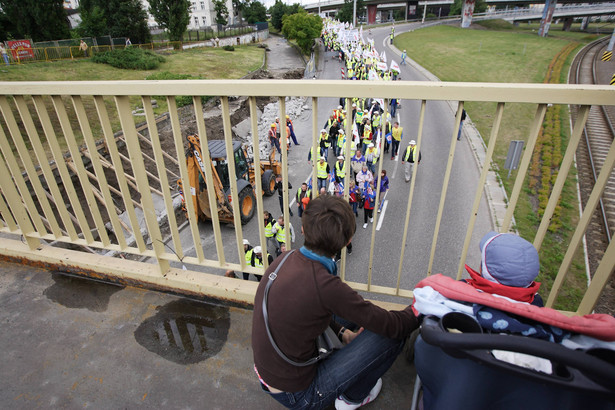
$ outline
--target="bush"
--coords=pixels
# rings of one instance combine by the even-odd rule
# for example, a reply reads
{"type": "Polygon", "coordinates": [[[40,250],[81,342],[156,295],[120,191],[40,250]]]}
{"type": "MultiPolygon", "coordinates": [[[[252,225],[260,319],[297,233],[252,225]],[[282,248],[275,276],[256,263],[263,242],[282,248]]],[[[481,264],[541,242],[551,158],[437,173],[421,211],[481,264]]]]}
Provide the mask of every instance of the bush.
{"type": "Polygon", "coordinates": [[[158,68],[160,64],[165,61],[164,57],[158,55],[148,50],[144,50],[134,47],[112,50],[95,55],[92,60],[97,63],[101,63],[108,64],[114,67],[122,69],[146,70],[150,70],[158,68]]]}
{"type": "Polygon", "coordinates": [[[233,51],[236,49],[232,46],[230,45],[226,45],[222,47],[225,51],[233,51]]]}

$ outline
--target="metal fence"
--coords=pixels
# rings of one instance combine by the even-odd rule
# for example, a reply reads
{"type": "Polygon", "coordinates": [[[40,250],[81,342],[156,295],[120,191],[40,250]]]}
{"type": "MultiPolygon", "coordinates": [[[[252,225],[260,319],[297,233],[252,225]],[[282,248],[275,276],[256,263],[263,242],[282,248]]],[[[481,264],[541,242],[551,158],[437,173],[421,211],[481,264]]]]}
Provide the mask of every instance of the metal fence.
{"type": "MultiPolygon", "coordinates": [[[[349,107],[352,97],[384,99],[385,118],[388,99],[399,98],[420,102],[419,118],[414,133],[420,151],[427,105],[440,101],[458,101],[454,131],[450,137],[449,153],[438,203],[432,206],[437,219],[433,232],[421,232],[422,238],[432,238],[428,265],[421,273],[431,275],[436,247],[440,237],[442,217],[456,152],[457,134],[465,101],[485,101],[498,103],[483,163],[490,164],[499,132],[500,122],[507,103],[531,104],[536,107],[535,116],[500,231],[509,231],[543,117],[549,104],[576,104],[581,108],[533,245],[539,250],[574,158],[574,153],[592,105],[610,105],[615,99],[613,87],[528,84],[441,83],[400,81],[377,83],[312,80],[200,80],[190,81],[60,82],[0,82],[0,111],[4,123],[0,130],[0,231],[10,236],[0,239],[0,255],[7,259],[37,263],[122,282],[207,296],[251,304],[257,283],[222,277],[227,268],[262,275],[263,269],[246,266],[242,244],[244,232],[238,212],[234,212],[234,230],[223,229],[215,211],[212,216],[212,239],[202,239],[192,201],[186,201],[189,239],[182,239],[173,204],[174,194],[167,168],[171,161],[177,165],[179,177],[188,182],[188,171],[184,157],[185,146],[175,96],[193,96],[193,109],[205,163],[210,162],[201,95],[220,95],[226,152],[233,153],[229,96],[247,96],[252,134],[251,147],[259,147],[256,97],[271,96],[272,90],[284,91],[278,97],[280,118],[286,114],[286,96],[304,96],[311,100],[312,112],[318,113],[319,99],[345,97],[349,107]],[[154,96],[167,96],[173,147],[162,145],[151,102],[154,96]],[[135,124],[129,97],[138,97],[143,104],[149,138],[135,124]],[[114,133],[110,119],[111,109],[120,117],[121,133],[114,133]],[[159,218],[164,212],[168,225],[168,242],[161,231],[159,218]],[[117,206],[124,204],[126,220],[119,219],[117,206]],[[145,138],[152,150],[146,153],[141,144],[145,138]],[[146,168],[145,161],[154,161],[156,170],[146,168]],[[146,225],[139,226],[138,215],[142,216],[146,225]]],[[[373,276],[375,226],[374,222],[365,281],[348,280],[346,250],[342,252],[340,276],[356,289],[411,298],[413,288],[404,278],[404,261],[418,170],[416,166],[409,189],[405,219],[392,228],[401,238],[398,249],[390,249],[388,255],[400,258],[393,286],[376,282],[373,276]]],[[[591,214],[615,161],[614,141],[590,199],[576,227],[546,305],[552,306],[589,222],[591,214]]],[[[576,313],[589,314],[615,266],[615,245],[610,243],[576,313]]],[[[444,255],[459,263],[456,275],[461,276],[490,166],[482,167],[464,236],[457,239],[464,244],[459,255],[444,255]]],[[[266,249],[261,179],[256,178],[255,185],[259,244],[266,249]]],[[[312,116],[312,146],[316,153],[319,130],[317,115],[312,116]]],[[[238,181],[230,179],[230,203],[238,204],[238,181]]],[[[282,150],[283,180],[288,180],[288,155],[282,150]]],[[[284,216],[288,220],[290,194],[284,187],[284,216]]],[[[260,169],[261,153],[253,148],[255,169],[260,169]]],[[[209,189],[207,200],[215,210],[216,195],[209,189]]],[[[229,175],[237,175],[234,162],[228,161],[229,175]]],[[[206,166],[206,181],[213,181],[212,170],[206,166]]],[[[316,173],[312,170],[313,186],[317,186],[316,173]]],[[[350,159],[350,143],[343,154],[350,159]]],[[[352,136],[349,120],[345,134],[352,136]]],[[[346,167],[346,181],[350,175],[350,167],[346,167]]],[[[287,130],[281,127],[283,141],[287,130]]]]}

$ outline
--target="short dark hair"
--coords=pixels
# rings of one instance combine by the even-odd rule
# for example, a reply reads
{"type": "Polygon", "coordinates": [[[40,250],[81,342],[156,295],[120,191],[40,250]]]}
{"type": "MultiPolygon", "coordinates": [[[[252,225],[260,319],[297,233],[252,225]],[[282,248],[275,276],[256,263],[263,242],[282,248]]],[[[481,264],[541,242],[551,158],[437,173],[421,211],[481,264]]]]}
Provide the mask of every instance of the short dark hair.
{"type": "Polygon", "coordinates": [[[353,236],[356,230],[356,223],[354,214],[348,202],[339,197],[327,195],[318,197],[308,203],[302,217],[302,223],[305,240],[304,245],[315,253],[330,257],[335,256],[340,250],[346,246],[353,236]]]}

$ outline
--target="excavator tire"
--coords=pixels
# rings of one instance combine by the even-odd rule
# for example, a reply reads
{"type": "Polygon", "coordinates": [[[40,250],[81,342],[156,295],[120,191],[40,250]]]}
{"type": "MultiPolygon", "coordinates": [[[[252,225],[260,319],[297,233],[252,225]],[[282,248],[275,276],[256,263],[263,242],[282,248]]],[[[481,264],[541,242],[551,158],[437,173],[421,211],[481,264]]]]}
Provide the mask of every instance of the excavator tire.
{"type": "Polygon", "coordinates": [[[271,196],[274,194],[275,190],[275,175],[271,169],[269,169],[264,171],[262,175],[262,185],[263,191],[265,196],[271,196]]]}
{"type": "Polygon", "coordinates": [[[256,203],[256,199],[254,193],[254,191],[251,185],[246,185],[239,193],[238,198],[241,221],[242,225],[246,224],[251,220],[254,215],[256,203]]]}

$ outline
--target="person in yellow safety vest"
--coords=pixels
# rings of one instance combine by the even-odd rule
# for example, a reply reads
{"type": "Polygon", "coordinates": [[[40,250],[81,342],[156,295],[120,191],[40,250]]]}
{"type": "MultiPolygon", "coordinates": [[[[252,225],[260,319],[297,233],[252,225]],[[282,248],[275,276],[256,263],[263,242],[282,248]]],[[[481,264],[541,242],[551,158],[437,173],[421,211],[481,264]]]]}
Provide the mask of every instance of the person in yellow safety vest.
{"type": "Polygon", "coordinates": [[[324,156],[321,156],[318,163],[316,164],[316,168],[318,184],[318,188],[319,190],[324,187],[326,190],[327,186],[327,181],[330,171],[330,167],[326,160],[324,156]]]}
{"type": "Polygon", "coordinates": [[[375,166],[377,163],[379,155],[378,150],[374,145],[373,143],[369,143],[365,153],[366,162],[368,169],[373,173],[371,174],[375,174],[375,166]]]}
{"type": "Polygon", "coordinates": [[[363,111],[360,109],[358,109],[355,116],[355,121],[357,124],[361,124],[364,116],[365,115],[363,111]]]}
{"type": "Polygon", "coordinates": [[[342,116],[342,108],[344,108],[340,105],[338,105],[337,109],[334,109],[333,112],[333,116],[337,122],[341,122],[342,116]]]}
{"type": "Polygon", "coordinates": [[[343,154],[342,150],[344,145],[345,137],[344,129],[339,129],[335,147],[335,155],[338,156],[343,154]]]}
{"type": "Polygon", "coordinates": [[[393,127],[392,130],[392,149],[391,158],[392,160],[397,156],[400,143],[402,139],[403,135],[403,127],[400,127],[398,122],[395,122],[393,127]]]}
{"type": "Polygon", "coordinates": [[[371,123],[369,119],[365,119],[365,124],[363,129],[362,142],[362,146],[361,150],[364,155],[368,145],[372,142],[373,138],[371,123]]]}
{"type": "Polygon", "coordinates": [[[329,133],[326,129],[322,129],[320,133],[319,140],[319,141],[321,156],[325,156],[324,157],[326,161],[328,157],[328,150],[331,144],[330,139],[329,133]]]}
{"type": "Polygon", "coordinates": [[[337,183],[339,183],[344,184],[346,171],[344,156],[340,155],[336,158],[339,160],[335,163],[335,179],[337,183]]]}
{"type": "Polygon", "coordinates": [[[354,70],[352,68],[348,68],[347,73],[347,78],[348,80],[352,80],[355,75],[354,70]]]}
{"type": "Polygon", "coordinates": [[[307,203],[311,197],[311,189],[309,189],[307,183],[303,182],[301,186],[297,191],[296,198],[297,203],[298,215],[301,218],[304,210],[307,203]]]}
{"type": "MultiPolygon", "coordinates": [[[[321,155],[322,157],[322,148],[319,147],[318,150],[318,154],[316,155],[314,155],[314,148],[312,147],[308,153],[308,163],[311,167],[312,163],[312,158],[316,158],[315,162],[321,155]]],[[[320,142],[320,137],[319,140],[320,142]]]]}
{"type": "MultiPolygon", "coordinates": [[[[250,266],[260,268],[264,268],[262,247],[256,246],[246,253],[246,263],[250,266]]],[[[267,253],[268,265],[271,265],[274,259],[269,253],[267,253]]],[[[244,280],[249,280],[249,274],[243,272],[244,280]]],[[[259,283],[262,278],[262,275],[254,275],[259,283]]]]}
{"type": "Polygon", "coordinates": [[[372,131],[375,135],[377,131],[381,124],[381,115],[379,111],[375,111],[372,117],[372,131]]]}
{"type": "Polygon", "coordinates": [[[413,165],[416,163],[420,163],[421,159],[421,155],[420,150],[417,156],[416,142],[413,140],[411,140],[402,158],[402,164],[404,164],[405,170],[405,181],[410,182],[412,177],[413,165]]]}
{"type": "MultiPolygon", "coordinates": [[[[247,239],[243,239],[243,243],[245,259],[247,265],[250,265],[253,249],[250,243],[247,239]]],[[[236,278],[235,272],[232,270],[227,270],[225,274],[226,277],[236,278]]],[[[249,274],[244,272],[243,273],[243,279],[245,280],[249,280],[249,274]]],[[[255,275],[257,280],[260,281],[261,276],[255,275]]]]}
{"type": "MultiPolygon", "coordinates": [[[[278,251],[282,244],[286,244],[286,237],[284,217],[280,216],[272,228],[272,231],[275,235],[276,240],[278,243],[278,251]]],[[[292,243],[296,242],[295,241],[295,235],[293,227],[289,221],[288,226],[288,230],[290,234],[290,238],[292,243]]]]}
{"type": "Polygon", "coordinates": [[[265,235],[267,242],[267,247],[269,252],[274,252],[275,249],[277,249],[277,242],[275,239],[272,229],[275,222],[270,212],[264,210],[264,219],[265,235]]]}

